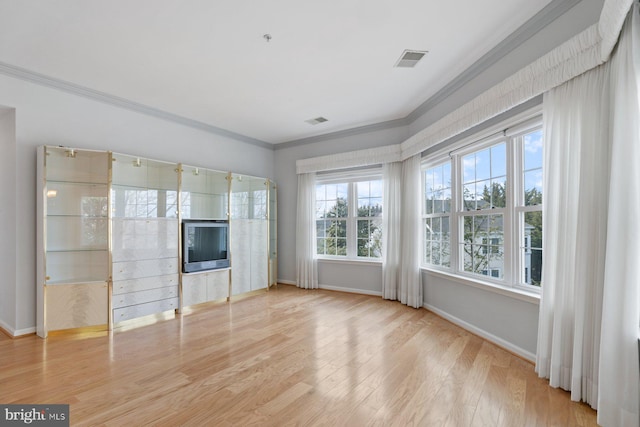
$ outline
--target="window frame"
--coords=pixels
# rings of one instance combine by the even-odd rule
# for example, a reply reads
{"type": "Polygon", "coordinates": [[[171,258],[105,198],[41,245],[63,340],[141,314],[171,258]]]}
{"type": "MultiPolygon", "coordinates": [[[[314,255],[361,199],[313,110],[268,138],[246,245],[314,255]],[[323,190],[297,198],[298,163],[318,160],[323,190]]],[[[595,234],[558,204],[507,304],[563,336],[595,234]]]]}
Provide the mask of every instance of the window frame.
{"type": "MultiPolygon", "coordinates": [[[[448,214],[450,227],[450,267],[427,263],[424,251],[421,260],[421,268],[428,271],[438,272],[457,277],[466,282],[486,284],[496,287],[520,291],[530,294],[539,295],[541,287],[525,283],[524,270],[525,266],[524,253],[524,215],[528,212],[542,211],[542,203],[525,207],[524,200],[524,136],[543,129],[541,113],[537,112],[523,119],[503,122],[502,131],[482,138],[477,134],[448,146],[446,152],[442,149],[424,157],[421,165],[422,229],[422,248],[426,246],[425,225],[425,218],[433,217],[437,214],[426,214],[425,172],[429,169],[449,162],[451,173],[451,208],[448,214]],[[506,145],[506,172],[505,207],[474,210],[465,210],[463,189],[464,185],[463,158],[468,155],[491,147],[502,142],[506,145]],[[503,271],[503,279],[497,279],[490,274],[485,275],[464,271],[464,254],[462,249],[464,233],[464,218],[468,216],[503,214],[504,265],[500,267],[503,271]]],[[[489,272],[499,267],[485,267],[489,272]]]]}
{"type": "MultiPolygon", "coordinates": [[[[348,213],[346,218],[346,255],[336,255],[318,254],[317,245],[318,238],[317,235],[314,244],[314,251],[316,259],[326,261],[377,263],[382,263],[382,253],[380,257],[366,257],[358,255],[358,220],[372,220],[378,218],[381,222],[380,226],[382,229],[382,214],[378,217],[358,217],[358,199],[357,186],[358,182],[362,182],[380,180],[382,185],[384,185],[382,167],[381,166],[374,168],[369,168],[352,171],[343,171],[323,173],[316,175],[314,190],[316,185],[337,184],[347,184],[347,203],[348,213]]],[[[383,186],[381,194],[382,204],[382,212],[384,215],[384,187],[383,186]]],[[[313,227],[317,227],[317,222],[320,218],[315,218],[313,227]]]]}

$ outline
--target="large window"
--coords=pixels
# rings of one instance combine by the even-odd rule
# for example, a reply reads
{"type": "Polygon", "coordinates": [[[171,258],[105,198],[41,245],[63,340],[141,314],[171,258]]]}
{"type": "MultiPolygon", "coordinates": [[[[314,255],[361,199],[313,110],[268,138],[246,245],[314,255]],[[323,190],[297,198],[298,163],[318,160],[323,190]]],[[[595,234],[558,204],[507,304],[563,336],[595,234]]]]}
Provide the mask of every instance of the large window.
{"type": "Polygon", "coordinates": [[[423,265],[428,268],[440,269],[464,276],[475,277],[504,285],[532,289],[541,285],[542,250],[542,180],[543,172],[542,155],[543,141],[541,126],[537,124],[489,140],[455,149],[443,158],[426,159],[423,170],[423,265]]]}
{"type": "Polygon", "coordinates": [[[342,174],[336,176],[332,175],[320,177],[316,186],[316,220],[317,254],[321,257],[352,259],[371,259],[381,258],[382,246],[382,195],[383,187],[380,171],[374,173],[368,172],[350,176],[342,174]]]}

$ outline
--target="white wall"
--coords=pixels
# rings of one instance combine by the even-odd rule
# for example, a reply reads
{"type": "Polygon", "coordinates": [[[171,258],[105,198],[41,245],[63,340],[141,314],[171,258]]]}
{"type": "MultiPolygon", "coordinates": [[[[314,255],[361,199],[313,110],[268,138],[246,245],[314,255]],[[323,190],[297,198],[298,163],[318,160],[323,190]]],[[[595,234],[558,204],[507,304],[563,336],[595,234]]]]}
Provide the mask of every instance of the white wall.
{"type": "Polygon", "coordinates": [[[0,107],[0,147],[2,154],[2,163],[0,167],[0,183],[2,183],[2,190],[0,194],[0,234],[2,242],[0,246],[0,328],[9,329],[10,325],[15,325],[17,308],[15,304],[17,288],[16,283],[16,184],[15,180],[16,166],[15,121],[15,109],[0,107]]]}
{"type": "MultiPolygon", "coordinates": [[[[440,102],[434,105],[410,124],[396,128],[336,138],[297,146],[289,144],[283,148],[278,148],[275,155],[276,177],[279,188],[279,279],[289,282],[295,281],[295,224],[297,183],[295,173],[295,160],[392,144],[401,142],[467,102],[597,21],[603,4],[603,0],[582,0],[567,12],[514,50],[507,54],[440,102]]],[[[431,275],[425,272],[423,278],[425,304],[445,316],[462,324],[526,357],[535,354],[537,335],[538,307],[536,303],[528,302],[497,294],[431,275]]],[[[319,262],[319,283],[325,287],[346,288],[366,292],[381,289],[381,277],[375,278],[376,271],[374,266],[347,264],[337,267],[335,263],[319,262]]]]}
{"type": "MultiPolygon", "coordinates": [[[[16,109],[16,143],[7,148],[6,134],[0,130],[0,139],[3,143],[2,170],[4,188],[16,184],[18,197],[7,206],[16,205],[18,216],[12,220],[9,214],[0,212],[3,226],[14,230],[18,238],[15,247],[3,236],[0,246],[3,253],[15,253],[17,262],[2,258],[3,280],[7,278],[6,269],[15,268],[16,279],[11,280],[15,287],[15,295],[10,294],[11,283],[3,282],[1,298],[9,308],[0,312],[0,324],[11,333],[20,334],[33,331],[35,326],[35,305],[36,201],[36,147],[40,145],[62,145],[80,148],[108,150],[161,160],[176,162],[274,179],[274,150],[242,142],[84,97],[14,78],[0,75],[0,104],[16,109]]],[[[11,199],[3,190],[2,200],[11,199]]]]}
{"type": "Polygon", "coordinates": [[[539,305],[536,301],[522,300],[494,292],[490,290],[471,286],[439,275],[424,271],[422,276],[425,306],[446,318],[471,330],[477,334],[497,343],[519,355],[533,361],[536,353],[539,305]]]}

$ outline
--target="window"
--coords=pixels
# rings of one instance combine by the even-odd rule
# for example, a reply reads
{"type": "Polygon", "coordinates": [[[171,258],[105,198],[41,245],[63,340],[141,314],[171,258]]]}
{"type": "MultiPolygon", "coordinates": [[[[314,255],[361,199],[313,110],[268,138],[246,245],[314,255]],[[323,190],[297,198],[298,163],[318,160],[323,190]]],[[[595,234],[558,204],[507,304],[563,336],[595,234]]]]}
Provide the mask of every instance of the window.
{"type": "Polygon", "coordinates": [[[441,269],[464,276],[475,277],[504,285],[533,289],[541,285],[542,249],[542,188],[543,166],[542,162],[543,134],[539,120],[502,135],[455,149],[445,157],[426,159],[423,169],[423,246],[423,265],[428,268],[441,269]]]}
{"type": "Polygon", "coordinates": [[[522,273],[521,279],[526,285],[541,286],[542,260],[542,191],[543,169],[543,139],[542,130],[538,129],[519,138],[518,144],[519,152],[518,161],[521,173],[517,212],[519,216],[520,244],[520,254],[518,262],[522,273]]]}
{"type": "Polygon", "coordinates": [[[424,204],[423,226],[424,230],[424,258],[427,264],[446,267],[450,267],[450,223],[451,201],[451,163],[447,162],[427,169],[423,172],[424,204]]]}
{"type": "Polygon", "coordinates": [[[369,171],[365,173],[343,174],[330,174],[320,177],[316,186],[316,232],[317,242],[316,246],[317,254],[322,257],[336,257],[348,259],[376,259],[381,258],[382,246],[382,211],[383,207],[382,198],[383,186],[380,172],[373,173],[369,171]]]}

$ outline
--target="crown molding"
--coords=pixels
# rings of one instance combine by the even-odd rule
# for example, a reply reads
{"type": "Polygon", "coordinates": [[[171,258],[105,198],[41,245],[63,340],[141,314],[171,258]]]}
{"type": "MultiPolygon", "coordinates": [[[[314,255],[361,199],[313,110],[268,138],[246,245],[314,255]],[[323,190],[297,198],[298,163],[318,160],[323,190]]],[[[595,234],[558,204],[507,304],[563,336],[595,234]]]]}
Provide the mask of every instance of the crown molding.
{"type": "Polygon", "coordinates": [[[361,134],[389,129],[406,126],[408,123],[406,118],[391,120],[362,126],[324,134],[280,143],[274,144],[274,150],[278,150],[288,148],[295,146],[303,145],[341,138],[361,134]]]}
{"type": "Polygon", "coordinates": [[[42,74],[20,67],[0,61],[0,73],[8,76],[62,91],[103,103],[179,124],[220,136],[230,138],[263,148],[273,149],[273,144],[230,131],[211,125],[142,104],[126,99],[42,74]]]}

